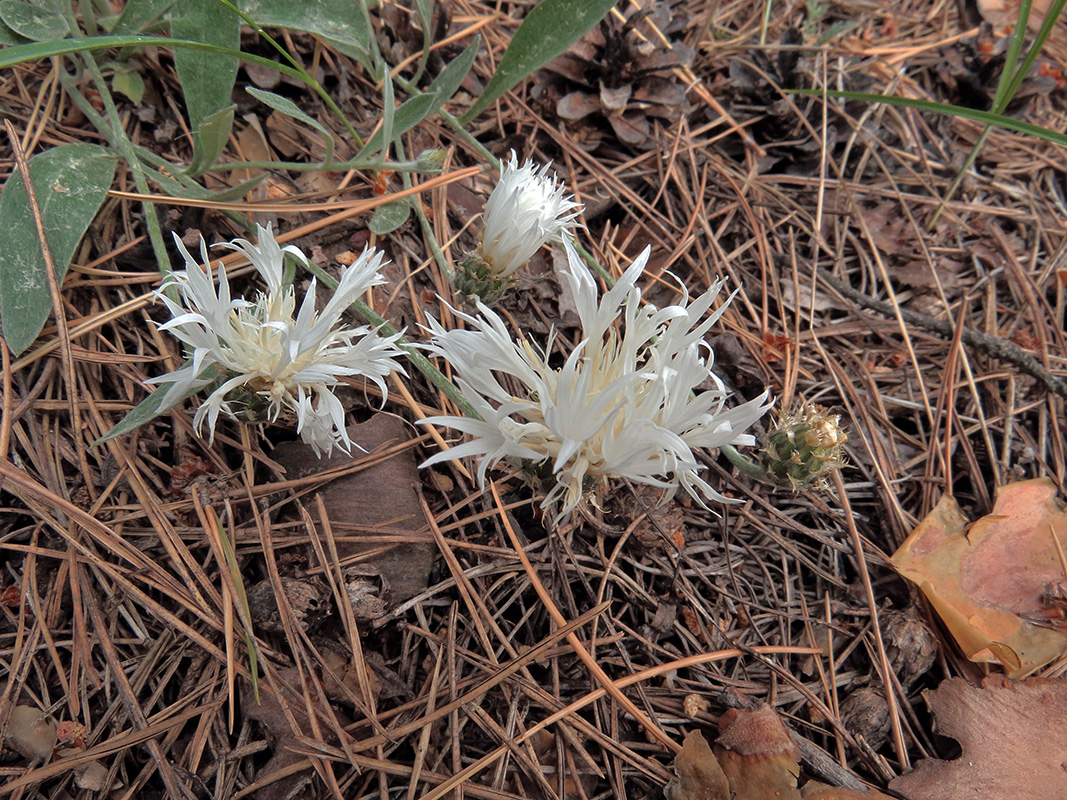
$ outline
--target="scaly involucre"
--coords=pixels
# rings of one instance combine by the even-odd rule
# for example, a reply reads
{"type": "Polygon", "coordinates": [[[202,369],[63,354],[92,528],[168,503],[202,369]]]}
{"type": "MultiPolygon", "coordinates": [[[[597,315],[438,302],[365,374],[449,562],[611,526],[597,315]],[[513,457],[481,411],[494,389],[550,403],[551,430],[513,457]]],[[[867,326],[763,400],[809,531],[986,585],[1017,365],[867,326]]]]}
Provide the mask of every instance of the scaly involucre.
{"type": "MultiPolygon", "coordinates": [[[[190,360],[177,371],[152,379],[149,383],[169,384],[162,404],[170,405],[191,390],[218,383],[196,413],[193,424],[199,431],[205,422],[212,437],[220,411],[231,416],[234,392],[257,399],[266,409],[267,418],[274,421],[284,414],[295,416],[298,435],[320,455],[329,454],[336,445],[348,451],[353,444],[346,432],[344,407],[333,391],[342,378],[361,376],[371,379],[386,395],[385,377],[393,370],[404,371],[395,359],[402,354],[395,345],[401,334],[384,337],[368,326],[347,327],[339,322],[343,312],[369,288],[384,282],[379,273],[384,255],[370,248],[342,273],[339,284],[321,312],[316,310],[316,283],[313,279],[297,311],[293,285],[283,286],[283,259],[287,252],[307,265],[309,259],[295,246],[280,247],[269,227],[257,226],[257,245],[241,238],[223,246],[243,253],[267,283],[267,291],[258,293],[253,301],[232,297],[224,265],[219,261],[217,290],[210,275],[175,236],[186,263],[186,271],[174,272],[156,294],[170,312],[173,319],[160,326],[184,343],[190,360]],[[203,377],[211,366],[222,374],[221,380],[203,377]],[[178,290],[177,303],[165,294],[169,286],[178,290]]],[[[201,239],[201,262],[210,263],[205,242],[201,239]]]]}
{"type": "Polygon", "coordinates": [[[513,150],[509,161],[502,164],[500,179],[487,202],[483,217],[484,228],[478,254],[487,265],[492,276],[498,280],[507,278],[524,265],[544,244],[555,240],[572,227],[582,205],[564,196],[565,187],[547,165],[538,168],[528,159],[520,168],[513,150]]]}
{"type": "Polygon", "coordinates": [[[681,488],[698,501],[731,502],[701,476],[702,469],[692,449],[755,444],[754,437],[743,432],[771,408],[767,393],[727,410],[724,383],[711,370],[713,354],[703,338],[727,307],[710,310],[724,283],[721,280],[692,302],[686,293],[680,303],[660,309],[642,302],[637,282],[650,255],[647,247],[615,285],[600,298],[596,282],[567,239],[563,239],[569,264],[563,274],[573,295],[582,326],[582,339],[559,368],[548,366],[553,336],[543,352],[522,338],[514,338],[499,315],[480,303],[477,315],[455,312],[470,328],[447,330],[431,319],[429,350],[450,362],[459,387],[483,420],[442,415],[424,420],[470,434],[470,441],[429,458],[422,466],[467,456],[476,457],[479,481],[484,485],[485,471],[501,461],[534,463],[551,469],[554,481],[541,506],[546,512],[558,503],[557,523],[578,505],[590,485],[613,477],[663,488],[665,501],[681,488]],[[515,395],[507,386],[520,387],[515,395]]]}

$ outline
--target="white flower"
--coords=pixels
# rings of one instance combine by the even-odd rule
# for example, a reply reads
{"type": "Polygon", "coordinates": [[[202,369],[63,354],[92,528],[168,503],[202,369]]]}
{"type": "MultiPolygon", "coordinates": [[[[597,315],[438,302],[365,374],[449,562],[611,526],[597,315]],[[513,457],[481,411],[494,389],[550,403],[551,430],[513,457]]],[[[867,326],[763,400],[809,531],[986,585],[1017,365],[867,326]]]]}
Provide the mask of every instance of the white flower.
{"type": "Polygon", "coordinates": [[[573,225],[582,205],[564,197],[565,187],[550,170],[550,163],[538,168],[528,159],[520,168],[513,150],[509,161],[502,164],[500,178],[487,203],[483,216],[483,232],[478,254],[488,266],[491,276],[502,281],[519,269],[546,243],[556,239],[573,225]]]}
{"type": "MultiPolygon", "coordinates": [[[[234,391],[261,402],[271,422],[284,413],[295,415],[298,435],[320,455],[329,454],[335,445],[349,450],[352,443],[346,432],[344,409],[332,390],[343,378],[361,375],[375,382],[385,395],[384,377],[394,370],[404,371],[394,359],[402,354],[394,345],[400,334],[386,338],[366,326],[351,328],[338,324],[343,311],[366,290],[384,281],[378,271],[384,255],[369,248],[342,273],[338,287],[321,312],[316,311],[316,283],[313,279],[297,311],[294,287],[283,285],[283,255],[288,252],[306,264],[308,258],[295,246],[280,247],[269,227],[257,226],[258,245],[239,238],[223,246],[242,252],[266,281],[268,291],[258,293],[254,301],[232,299],[224,265],[219,262],[217,293],[210,275],[174,236],[186,262],[186,270],[173,273],[156,295],[170,310],[173,319],[161,326],[185,344],[190,360],[179,370],[148,381],[170,385],[162,402],[166,407],[190,391],[215,382],[204,374],[213,366],[223,377],[195,414],[194,423],[199,431],[205,420],[212,437],[220,411],[233,416],[234,391]],[[178,291],[181,303],[170,299],[164,292],[173,285],[178,291]]],[[[209,263],[206,244],[201,240],[201,261],[209,263]]]]}
{"type": "Polygon", "coordinates": [[[558,369],[548,364],[554,336],[542,352],[522,338],[515,341],[499,315],[479,302],[477,316],[455,311],[471,327],[447,330],[431,318],[429,350],[450,362],[461,391],[483,420],[439,415],[422,422],[445,425],[470,435],[472,440],[429,458],[422,467],[457,457],[477,457],[479,481],[484,483],[485,471],[504,459],[537,462],[551,468],[555,480],[541,506],[545,509],[560,501],[556,522],[576,507],[591,484],[616,476],[662,488],[665,501],[681,487],[703,505],[705,500],[731,502],[704,480],[692,448],[755,444],[754,437],[743,432],[770,408],[767,394],[727,410],[725,385],[711,372],[712,351],[702,339],[726,307],[708,313],[724,282],[720,281],[692,302],[687,294],[679,304],[659,309],[643,303],[636,283],[650,255],[647,247],[610,291],[600,298],[596,283],[568,240],[563,238],[569,262],[564,275],[573,294],[582,326],[582,339],[558,369]],[[696,393],[706,381],[714,388],[696,393]],[[616,326],[621,311],[621,334],[616,326]]]}

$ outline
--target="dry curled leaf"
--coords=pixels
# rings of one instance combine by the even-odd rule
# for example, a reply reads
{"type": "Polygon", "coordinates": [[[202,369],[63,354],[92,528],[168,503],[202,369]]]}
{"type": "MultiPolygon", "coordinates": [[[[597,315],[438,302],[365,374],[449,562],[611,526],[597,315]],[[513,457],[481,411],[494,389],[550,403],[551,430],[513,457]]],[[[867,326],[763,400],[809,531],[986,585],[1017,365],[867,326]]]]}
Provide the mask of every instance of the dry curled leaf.
{"type": "Polygon", "coordinates": [[[959,678],[947,679],[935,690],[923,694],[936,719],[938,733],[957,740],[962,748],[962,756],[952,761],[925,759],[913,771],[892,781],[889,787],[911,800],[957,800],[964,798],[1063,800],[1067,793],[1067,681],[1035,679],[1015,683],[995,676],[986,680],[980,689],[959,678]]]}
{"type": "Polygon", "coordinates": [[[1049,623],[1048,588],[1065,579],[1059,546],[1067,542],[1067,515],[1055,502],[1056,486],[1047,478],[1009,484],[1000,490],[993,512],[969,526],[952,496],[945,496],[890,559],[900,574],[918,585],[937,611],[966,656],[976,662],[1001,662],[1010,677],[1021,677],[1058,658],[1067,650],[1067,631],[1049,623]]]}
{"type": "Polygon", "coordinates": [[[797,787],[800,753],[781,720],[769,705],[765,704],[754,710],[730,709],[720,719],[720,735],[717,739],[714,752],[729,782],[732,800],[800,800],[801,796],[797,787]]]}
{"type": "Polygon", "coordinates": [[[666,788],[665,793],[667,800],[730,800],[731,795],[727,779],[708,743],[699,731],[694,730],[687,734],[682,749],[676,757],[674,766],[676,777],[666,788]]]}

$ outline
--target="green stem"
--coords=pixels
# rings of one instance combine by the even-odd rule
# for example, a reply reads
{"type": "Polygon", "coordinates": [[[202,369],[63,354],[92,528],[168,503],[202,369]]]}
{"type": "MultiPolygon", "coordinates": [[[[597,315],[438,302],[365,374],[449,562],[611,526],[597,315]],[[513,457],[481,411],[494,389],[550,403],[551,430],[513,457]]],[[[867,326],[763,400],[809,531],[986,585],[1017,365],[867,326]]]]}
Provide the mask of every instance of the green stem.
{"type": "MultiPolygon", "coordinates": [[[[133,176],[135,185],[140,193],[149,195],[149,187],[143,168],[132,143],[126,134],[116,105],[94,55],[90,52],[82,52],[80,56],[87,68],[100,95],[105,108],[110,143],[122,156],[127,163],[133,176]]],[[[149,202],[142,202],[142,207],[145,217],[145,225],[153,251],[162,276],[165,280],[171,272],[171,266],[163,235],[154,204],[149,202]]],[[[177,301],[176,287],[170,286],[167,291],[172,300],[177,301]]],[[[75,36],[79,35],[75,26],[75,36]]]]}
{"type": "MultiPolygon", "coordinates": [[[[452,282],[453,271],[438,243],[434,234],[431,222],[427,217],[417,197],[412,197],[411,202],[421,226],[426,241],[438,265],[448,281],[452,282]]],[[[398,158],[406,158],[403,142],[398,138],[395,142],[395,147],[398,158]]],[[[404,172],[401,179],[406,190],[412,187],[410,175],[404,172]]]]}
{"type": "Polygon", "coordinates": [[[768,480],[767,472],[758,464],[729,444],[720,445],[720,451],[739,471],[748,476],[766,483],[775,483],[768,480]]]}
{"type": "MultiPolygon", "coordinates": [[[[355,159],[343,162],[317,163],[269,161],[253,161],[231,162],[214,165],[208,168],[205,172],[226,172],[238,169],[282,170],[300,172],[325,171],[342,172],[352,170],[368,170],[379,169],[386,164],[380,159],[362,160],[355,159]]],[[[416,162],[412,161],[388,162],[388,169],[397,172],[411,172],[422,171],[416,162]]]]}
{"type": "Polygon", "coordinates": [[[229,0],[218,0],[224,5],[236,13],[275,49],[298,73],[301,80],[317,94],[345,127],[359,149],[363,147],[363,141],[341,110],[318,82],[303,67],[294,57],[272,37],[254,20],[238,8],[229,0]]]}

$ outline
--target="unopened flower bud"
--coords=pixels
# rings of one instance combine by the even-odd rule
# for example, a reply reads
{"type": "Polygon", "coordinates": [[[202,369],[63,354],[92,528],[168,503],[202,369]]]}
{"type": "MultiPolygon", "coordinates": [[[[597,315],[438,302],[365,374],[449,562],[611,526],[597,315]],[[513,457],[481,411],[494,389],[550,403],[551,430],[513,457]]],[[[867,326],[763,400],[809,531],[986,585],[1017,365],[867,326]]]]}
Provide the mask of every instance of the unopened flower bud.
{"type": "Polygon", "coordinates": [[[815,405],[807,405],[797,413],[782,411],[776,426],[768,435],[761,453],[762,464],[772,479],[798,489],[824,486],[828,473],[845,465],[843,448],[849,439],[840,425],[840,416],[815,405]]]}
{"type": "Polygon", "coordinates": [[[510,287],[512,275],[529,261],[532,256],[546,243],[558,241],[572,226],[582,206],[564,195],[565,188],[547,164],[538,168],[529,159],[520,167],[513,151],[510,160],[502,164],[500,179],[490,196],[483,217],[484,225],[478,247],[459,263],[453,281],[455,289],[466,299],[475,297],[488,304],[500,299],[510,287]]]}
{"type": "Polygon", "coordinates": [[[431,172],[440,170],[444,163],[446,157],[446,153],[445,149],[435,148],[421,151],[416,158],[416,166],[419,171],[426,172],[431,172]]]}

